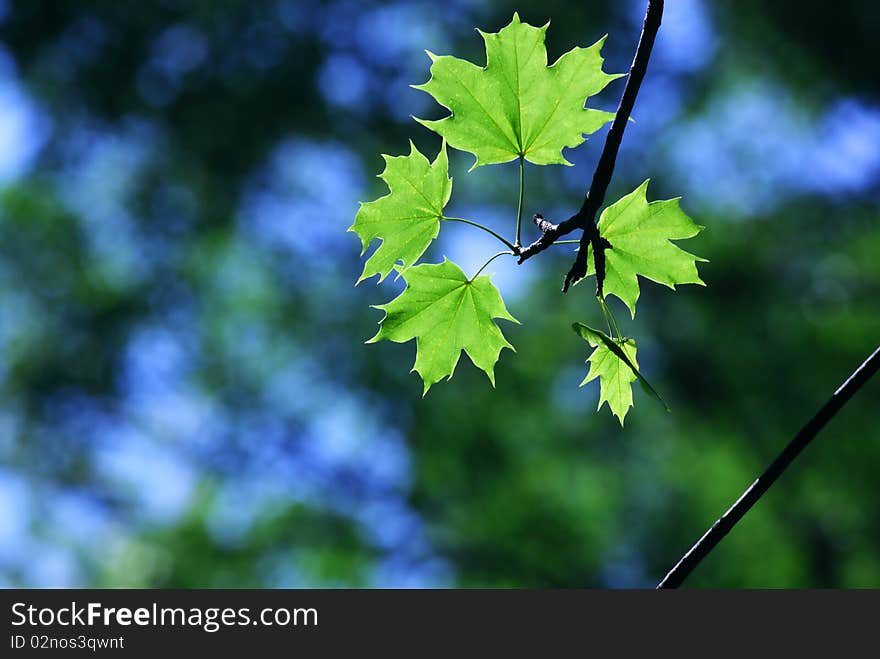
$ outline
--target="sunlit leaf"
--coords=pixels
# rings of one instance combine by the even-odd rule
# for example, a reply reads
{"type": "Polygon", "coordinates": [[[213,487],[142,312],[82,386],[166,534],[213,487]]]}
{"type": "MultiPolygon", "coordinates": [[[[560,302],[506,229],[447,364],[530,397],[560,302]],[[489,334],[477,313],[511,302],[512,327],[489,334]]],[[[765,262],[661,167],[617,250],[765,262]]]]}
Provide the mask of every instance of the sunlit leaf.
{"type": "Polygon", "coordinates": [[[475,166],[506,162],[522,157],[535,164],[570,164],[561,153],[563,147],[576,147],[584,142],[584,135],[592,133],[613,119],[614,113],[584,108],[587,99],[600,91],[612,80],[621,76],[603,73],[601,50],[604,38],[587,48],[573,48],[548,67],[545,37],[549,23],[539,28],[523,23],[515,13],[511,23],[496,33],[480,32],[485,42],[488,65],[482,67],[452,56],[437,56],[429,52],[432,62],[430,80],[416,88],[426,91],[451,112],[451,116],[435,121],[418,119],[422,124],[442,135],[451,146],[475,154],[475,166]]]}
{"type": "MultiPolygon", "coordinates": [[[[635,190],[605,209],[601,215],[598,226],[600,235],[610,242],[611,248],[605,250],[606,261],[605,294],[615,295],[627,305],[633,317],[640,292],[638,275],[675,289],[675,285],[690,283],[704,285],[697,271],[696,263],[707,261],[681,249],[670,241],[694,237],[704,228],[691,220],[680,208],[678,198],[648,203],[646,194],[648,183],[648,179],[635,190]]],[[[596,274],[591,251],[588,255],[588,275],[596,274]]]]}
{"type": "Polygon", "coordinates": [[[374,239],[383,241],[366,262],[358,283],[378,273],[382,281],[395,267],[402,272],[414,264],[438,234],[443,211],[451,195],[452,181],[448,175],[448,162],[445,141],[433,164],[411,144],[410,155],[394,157],[383,155],[387,166],[379,176],[388,186],[391,193],[374,201],[362,203],[350,231],[356,232],[361,240],[364,254],[374,239]]]}
{"type": "Polygon", "coordinates": [[[475,365],[485,371],[494,387],[494,367],[503,348],[514,348],[505,338],[495,322],[495,318],[518,322],[507,310],[498,291],[487,276],[480,276],[470,281],[456,264],[446,259],[441,264],[423,264],[411,268],[402,274],[408,286],[398,297],[386,304],[375,306],[387,313],[380,323],[380,330],[368,343],[386,340],[402,343],[416,338],[417,354],[413,370],[419,373],[424,383],[424,392],[444,377],[451,378],[459,360],[461,351],[465,351],[475,365]]]}

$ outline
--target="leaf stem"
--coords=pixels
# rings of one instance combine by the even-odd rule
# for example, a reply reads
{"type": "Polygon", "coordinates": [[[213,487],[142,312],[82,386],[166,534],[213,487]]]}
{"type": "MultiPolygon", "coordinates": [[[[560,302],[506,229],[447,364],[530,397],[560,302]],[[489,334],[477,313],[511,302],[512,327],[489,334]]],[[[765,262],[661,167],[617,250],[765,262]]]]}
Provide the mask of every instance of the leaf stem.
{"type": "Polygon", "coordinates": [[[520,154],[519,161],[519,191],[516,228],[515,243],[516,248],[521,247],[521,237],[522,215],[524,195],[524,157],[520,154]]]}
{"type": "Polygon", "coordinates": [[[468,281],[469,282],[474,281],[489,264],[496,259],[501,256],[506,255],[516,255],[516,251],[502,251],[495,254],[486,261],[468,281]]]}
{"type": "Polygon", "coordinates": [[[607,306],[604,304],[602,299],[597,297],[601,309],[606,322],[607,327],[609,336],[614,334],[611,324],[610,318],[608,314],[607,306]]]}
{"type": "Polygon", "coordinates": [[[615,317],[611,309],[608,305],[604,298],[597,296],[597,299],[604,312],[610,318],[614,328],[614,332],[618,340],[623,344],[623,338],[618,325],[615,317]]]}
{"type": "Polygon", "coordinates": [[[484,225],[477,222],[462,218],[448,217],[442,216],[442,220],[458,222],[468,224],[484,231],[495,237],[512,251],[518,251],[514,245],[495,231],[484,225]]]}

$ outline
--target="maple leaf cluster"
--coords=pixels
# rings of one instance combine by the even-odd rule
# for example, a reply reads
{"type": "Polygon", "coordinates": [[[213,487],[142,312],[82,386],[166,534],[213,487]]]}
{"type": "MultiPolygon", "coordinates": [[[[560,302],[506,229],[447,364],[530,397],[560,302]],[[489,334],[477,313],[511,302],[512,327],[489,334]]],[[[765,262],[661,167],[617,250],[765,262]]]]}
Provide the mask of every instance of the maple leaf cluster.
{"type": "MultiPolygon", "coordinates": [[[[499,292],[486,274],[468,278],[459,266],[445,258],[441,263],[416,265],[449,218],[443,214],[452,192],[447,145],[476,156],[472,168],[517,160],[538,165],[571,165],[563,155],[563,148],[573,148],[614,118],[614,114],[585,106],[589,99],[622,74],[608,74],[602,70],[604,37],[588,48],[574,47],[549,66],[545,42],[548,25],[537,27],[522,22],[515,13],[512,22],[495,34],[479,31],[485,43],[486,64],[482,67],[457,57],[430,55],[430,80],[414,87],[428,93],[451,114],[439,120],[416,120],[442,137],[440,150],[432,163],[411,142],[408,156],[384,156],[386,167],[379,176],[388,186],[389,194],[361,205],[351,229],[360,237],[364,255],[375,240],[381,242],[366,261],[358,283],[377,274],[380,282],[394,271],[404,278],[406,289],[389,303],[375,307],[385,312],[378,332],[369,342],[388,340],[401,343],[416,339],[416,360],[413,368],[422,378],[425,393],[439,380],[452,377],[462,352],[495,383],[494,369],[503,349],[513,349],[495,320],[518,322],[508,311],[499,292]]],[[[622,300],[633,316],[640,292],[638,276],[675,288],[675,284],[702,283],[695,263],[702,260],[670,242],[693,237],[702,230],[679,207],[678,199],[647,202],[647,181],[602,212],[598,225],[599,234],[612,246],[607,250],[605,292],[622,300]]],[[[659,397],[637,368],[635,340],[605,333],[576,322],[573,329],[594,349],[587,360],[591,367],[582,384],[600,379],[599,408],[606,402],[621,424],[632,403],[632,383],[639,380],[652,395],[659,397]]],[[[520,247],[495,234],[507,246],[520,247]]],[[[603,299],[599,301],[604,311],[611,313],[603,299]]]]}

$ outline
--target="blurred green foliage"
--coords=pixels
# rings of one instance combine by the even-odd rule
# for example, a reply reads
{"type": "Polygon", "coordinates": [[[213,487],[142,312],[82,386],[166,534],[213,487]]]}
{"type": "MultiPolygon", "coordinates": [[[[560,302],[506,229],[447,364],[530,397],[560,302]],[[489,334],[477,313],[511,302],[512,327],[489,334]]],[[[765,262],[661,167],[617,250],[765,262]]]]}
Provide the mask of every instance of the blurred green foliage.
{"type": "MultiPolygon", "coordinates": [[[[839,383],[878,344],[880,288],[880,131],[875,44],[877,10],[872,2],[808,3],[671,2],[608,198],[617,199],[650,175],[656,199],[683,194],[682,208],[707,230],[693,241],[708,288],[643,286],[639,319],[621,329],[639,339],[639,366],[673,408],[669,415],[639,390],[624,431],[606,410],[596,414],[597,383],[579,390],[588,350],[569,325],[602,323],[588,289],[557,293],[572,255],[561,248],[518,267],[498,264],[496,281],[521,325],[504,329],[518,353],[505,352],[496,370],[496,389],[468,362],[423,398],[410,344],[363,345],[381,315],[367,306],[391,300],[402,282],[353,286],[361,267],[356,237],[345,233],[361,201],[381,194],[379,153],[403,154],[410,133],[427,153],[436,152],[436,139],[407,118],[436,112],[425,95],[406,86],[428,78],[423,48],[482,61],[475,26],[495,31],[518,9],[524,21],[554,23],[547,42],[552,57],[608,33],[606,70],[626,71],[638,33],[642,3],[451,2],[441,16],[428,3],[320,2],[21,2],[3,3],[0,98],[9,110],[28,114],[4,149],[29,153],[3,179],[0,201],[0,584],[31,586],[641,586],[651,586],[748,484],[839,383]]],[[[687,582],[702,587],[880,587],[879,435],[880,384],[872,382],[687,582]]],[[[558,219],[580,203],[603,133],[569,154],[576,168],[527,168],[527,211],[558,219]]],[[[471,157],[450,152],[460,206],[508,233],[516,182],[512,168],[463,176],[471,157]]],[[[428,251],[429,260],[481,258],[486,248],[463,226],[428,251]]],[[[603,108],[614,109],[620,82],[602,92],[603,108]]]]}

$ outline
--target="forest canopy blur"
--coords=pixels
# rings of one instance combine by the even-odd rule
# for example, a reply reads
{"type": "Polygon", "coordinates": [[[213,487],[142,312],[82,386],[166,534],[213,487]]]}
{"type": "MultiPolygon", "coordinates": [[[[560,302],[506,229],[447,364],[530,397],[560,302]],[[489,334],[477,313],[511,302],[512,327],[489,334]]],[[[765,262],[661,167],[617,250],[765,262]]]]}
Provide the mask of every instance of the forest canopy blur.
{"type": "MultiPolygon", "coordinates": [[[[427,95],[407,86],[425,81],[430,63],[423,50],[481,61],[482,44],[473,27],[496,31],[517,11],[525,22],[551,23],[549,57],[610,34],[604,50],[607,71],[626,71],[644,15],[644,2],[520,3],[449,0],[441,13],[428,1],[307,0],[207,3],[2,1],[0,15],[0,586],[270,587],[275,586],[650,586],[724,508],[874,345],[880,332],[880,74],[875,49],[880,17],[873,2],[720,2],[670,1],[620,155],[609,201],[633,190],[650,174],[656,199],[676,196],[700,226],[701,276],[709,286],[698,295],[647,295],[638,303],[639,367],[651,371],[674,413],[651,404],[636,405],[623,431],[609,414],[595,415],[599,386],[576,387],[586,374],[586,344],[568,329],[596,310],[589,290],[557,291],[573,254],[563,249],[522,265],[497,260],[489,269],[513,316],[529,322],[504,328],[519,357],[498,363],[496,389],[468,362],[423,398],[410,344],[364,346],[382,314],[366,305],[388,301],[403,285],[389,277],[377,290],[352,287],[361,271],[358,240],[347,232],[360,202],[382,194],[380,153],[404,153],[410,134],[423,153],[437,153],[437,138],[409,118],[444,116],[427,95]]],[[[878,386],[868,386],[687,583],[715,587],[880,586],[878,386]]],[[[605,135],[564,153],[576,166],[529,169],[529,215],[563,218],[579,204],[605,135]]],[[[516,176],[504,164],[465,175],[467,157],[454,160],[455,212],[498,228],[509,223],[516,176]]],[[[448,255],[471,273],[483,260],[491,239],[449,226],[426,254],[435,264],[448,255]]],[[[599,109],[614,110],[621,90],[614,82],[596,98],[599,109]]]]}

